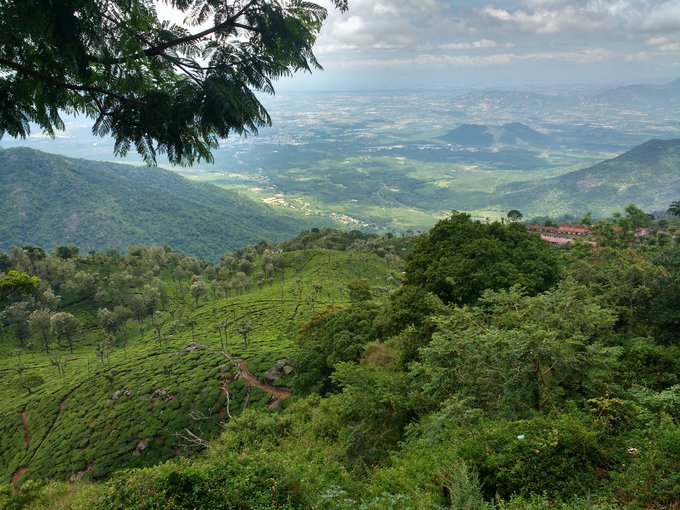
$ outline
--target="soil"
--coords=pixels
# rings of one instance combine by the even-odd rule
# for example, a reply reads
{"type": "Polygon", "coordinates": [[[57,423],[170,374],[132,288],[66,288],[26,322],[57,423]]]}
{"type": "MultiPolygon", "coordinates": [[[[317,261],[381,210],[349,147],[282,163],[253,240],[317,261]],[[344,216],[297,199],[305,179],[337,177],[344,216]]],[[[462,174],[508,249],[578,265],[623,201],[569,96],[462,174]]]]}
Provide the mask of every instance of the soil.
{"type": "Polygon", "coordinates": [[[242,376],[251,386],[255,386],[272,395],[273,399],[268,405],[269,408],[279,407],[278,406],[281,400],[293,396],[292,392],[286,389],[272,386],[262,382],[249,372],[245,360],[240,360],[238,364],[239,370],[242,376]]]}
{"type": "Polygon", "coordinates": [[[12,476],[11,479],[10,483],[13,484],[17,483],[21,478],[28,468],[29,467],[25,465],[20,467],[19,467],[12,476]]]}

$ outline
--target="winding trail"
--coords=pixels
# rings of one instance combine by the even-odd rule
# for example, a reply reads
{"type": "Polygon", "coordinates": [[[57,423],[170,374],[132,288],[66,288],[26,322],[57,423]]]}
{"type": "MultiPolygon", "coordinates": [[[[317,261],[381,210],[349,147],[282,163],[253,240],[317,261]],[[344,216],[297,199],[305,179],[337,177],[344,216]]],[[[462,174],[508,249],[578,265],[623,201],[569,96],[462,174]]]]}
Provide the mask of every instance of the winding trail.
{"type": "Polygon", "coordinates": [[[257,387],[270,394],[274,397],[267,407],[272,408],[278,407],[281,400],[293,396],[293,393],[289,390],[282,388],[272,386],[262,382],[249,372],[245,360],[240,360],[238,363],[239,370],[243,378],[252,386],[257,387]]]}
{"type": "Polygon", "coordinates": [[[25,441],[28,449],[29,447],[30,449],[31,442],[31,438],[27,422],[27,409],[23,409],[21,413],[21,420],[25,435],[25,441]]]}

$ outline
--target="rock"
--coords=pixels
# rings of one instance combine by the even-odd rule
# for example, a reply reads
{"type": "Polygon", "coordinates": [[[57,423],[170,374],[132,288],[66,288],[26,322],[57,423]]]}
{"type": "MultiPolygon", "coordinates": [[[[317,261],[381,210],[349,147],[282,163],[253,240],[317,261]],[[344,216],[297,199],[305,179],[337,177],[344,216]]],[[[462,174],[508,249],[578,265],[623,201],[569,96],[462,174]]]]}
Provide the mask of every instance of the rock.
{"type": "Polygon", "coordinates": [[[131,396],[131,388],[127,388],[123,390],[118,390],[113,393],[111,399],[111,400],[116,401],[120,399],[122,396],[129,397],[131,396]]]}
{"type": "Polygon", "coordinates": [[[284,376],[289,374],[293,372],[293,367],[287,359],[276,360],[275,366],[266,372],[265,372],[264,376],[267,381],[272,382],[284,376]]]}
{"type": "Polygon", "coordinates": [[[153,391],[152,396],[152,400],[156,400],[160,398],[161,398],[167,401],[173,400],[176,397],[163,389],[157,389],[153,391]]]}
{"type": "Polygon", "coordinates": [[[196,351],[198,348],[199,347],[197,343],[193,342],[189,343],[184,349],[181,350],[186,353],[187,353],[196,351]]]}
{"type": "Polygon", "coordinates": [[[282,376],[282,372],[281,372],[275,368],[273,368],[265,372],[264,376],[265,380],[269,381],[273,381],[280,378],[282,376]]]}
{"type": "Polygon", "coordinates": [[[144,450],[149,446],[150,440],[149,438],[145,438],[141,440],[140,440],[137,445],[135,450],[133,452],[133,456],[138,456],[142,454],[144,450]]]}

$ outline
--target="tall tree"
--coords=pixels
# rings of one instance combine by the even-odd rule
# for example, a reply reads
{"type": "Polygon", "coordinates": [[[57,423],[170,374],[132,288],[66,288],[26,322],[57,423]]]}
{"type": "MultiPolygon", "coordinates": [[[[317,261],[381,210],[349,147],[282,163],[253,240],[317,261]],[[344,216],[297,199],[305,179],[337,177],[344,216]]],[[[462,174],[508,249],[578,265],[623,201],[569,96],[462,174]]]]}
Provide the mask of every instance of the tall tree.
{"type": "MultiPolygon", "coordinates": [[[[300,71],[320,69],[312,49],[327,12],[323,7],[301,0],[161,0],[185,15],[184,24],[194,30],[159,19],[153,0],[62,0],[55,2],[40,0],[7,0],[0,3],[0,135],[28,137],[31,121],[50,135],[64,128],[62,113],[86,115],[94,120],[93,133],[115,137],[115,154],[124,155],[134,146],[148,163],[155,163],[158,154],[166,154],[173,164],[190,164],[201,160],[212,161],[211,150],[218,147],[218,141],[233,132],[244,134],[270,124],[270,118],[255,92],[273,93],[273,80],[300,71]]],[[[343,12],[347,7],[347,0],[331,0],[343,12]]]]}
{"type": "Polygon", "coordinates": [[[75,316],[68,312],[58,312],[51,317],[50,321],[52,333],[59,339],[65,339],[68,344],[70,353],[73,353],[73,337],[79,329],[79,323],[75,316]]]}
{"type": "Polygon", "coordinates": [[[48,310],[42,309],[32,311],[29,317],[28,322],[29,329],[41,339],[44,348],[47,353],[49,353],[49,347],[51,331],[51,319],[52,313],[48,310]]]}

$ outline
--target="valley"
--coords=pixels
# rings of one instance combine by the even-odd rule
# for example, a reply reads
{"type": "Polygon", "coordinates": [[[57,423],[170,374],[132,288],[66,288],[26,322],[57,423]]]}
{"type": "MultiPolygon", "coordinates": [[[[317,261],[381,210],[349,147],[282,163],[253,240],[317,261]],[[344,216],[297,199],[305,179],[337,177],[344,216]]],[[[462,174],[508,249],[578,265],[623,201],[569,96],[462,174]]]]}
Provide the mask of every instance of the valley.
{"type": "MultiPolygon", "coordinates": [[[[675,139],[680,138],[679,103],[670,99],[679,96],[677,80],[664,86],[603,89],[495,90],[416,90],[286,93],[264,100],[272,116],[273,126],[261,129],[258,135],[225,139],[215,153],[215,164],[172,169],[193,180],[215,184],[281,211],[374,231],[424,231],[452,210],[469,211],[475,218],[503,218],[508,209],[521,209],[526,216],[580,216],[589,210],[602,217],[633,202],[648,209],[660,210],[669,197],[651,200],[643,195],[602,196],[590,206],[562,200],[556,190],[556,178],[610,159],[652,139],[675,139]],[[544,200],[514,191],[535,188],[544,200]]],[[[54,140],[31,137],[30,147],[89,158],[111,160],[112,142],[93,137],[76,118],[69,124],[65,136],[54,140]]],[[[644,174],[627,183],[629,188],[644,187],[644,174]]],[[[5,138],[1,146],[10,147],[17,142],[5,138]]]]}

